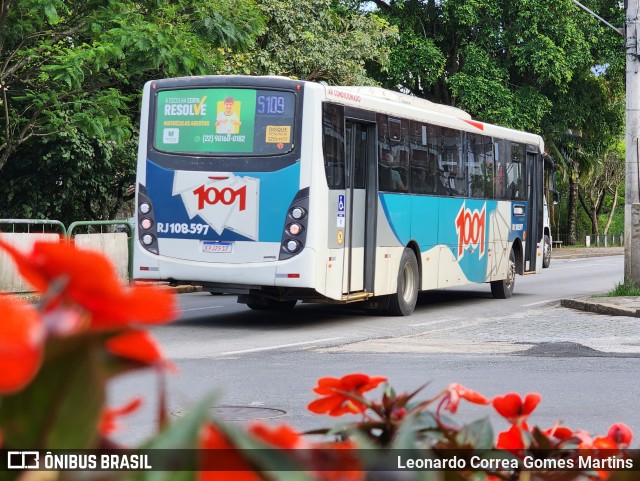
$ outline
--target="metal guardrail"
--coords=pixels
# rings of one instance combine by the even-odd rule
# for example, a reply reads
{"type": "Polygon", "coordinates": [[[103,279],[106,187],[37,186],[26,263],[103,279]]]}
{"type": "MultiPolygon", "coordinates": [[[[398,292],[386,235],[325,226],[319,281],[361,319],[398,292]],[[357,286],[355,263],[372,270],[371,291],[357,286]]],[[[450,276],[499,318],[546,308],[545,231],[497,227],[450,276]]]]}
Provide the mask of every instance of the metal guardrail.
{"type": "MultiPolygon", "coordinates": [[[[67,230],[62,222],[57,220],[39,219],[0,219],[0,224],[26,225],[28,226],[33,225],[42,225],[44,228],[44,225],[52,225],[58,227],[61,231],[64,236],[68,235],[67,234],[67,230]]],[[[15,232],[15,226],[14,229],[15,232]]]]}
{"type": "Polygon", "coordinates": [[[576,246],[585,247],[601,247],[620,246],[624,246],[624,234],[617,233],[615,234],[607,234],[606,236],[602,234],[597,236],[587,235],[582,234],[577,237],[575,244],[569,243],[570,237],[568,234],[554,234],[553,239],[554,243],[557,241],[562,243],[562,247],[572,247],[576,246]]]}
{"type": "Polygon", "coordinates": [[[134,228],[128,220],[106,220],[104,221],[76,221],[69,225],[66,236],[71,239],[73,235],[73,231],[78,227],[83,226],[91,227],[95,226],[116,225],[125,225],[128,231],[128,278],[132,280],[133,268],[134,228]]]}

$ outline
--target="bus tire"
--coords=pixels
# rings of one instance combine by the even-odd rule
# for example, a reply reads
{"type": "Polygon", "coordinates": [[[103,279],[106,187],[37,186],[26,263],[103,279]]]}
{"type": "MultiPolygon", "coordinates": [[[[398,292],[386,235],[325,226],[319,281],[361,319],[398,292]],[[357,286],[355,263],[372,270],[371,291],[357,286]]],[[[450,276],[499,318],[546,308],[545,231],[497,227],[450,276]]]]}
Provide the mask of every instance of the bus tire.
{"type": "Polygon", "coordinates": [[[550,264],[551,260],[551,244],[549,236],[550,235],[544,235],[543,258],[543,268],[548,268],[550,264]]]}
{"type": "Polygon", "coordinates": [[[409,316],[413,311],[417,302],[419,282],[419,272],[417,260],[414,251],[409,248],[405,248],[401,258],[397,281],[397,288],[396,293],[391,295],[387,311],[389,315],[398,316],[409,316]]]}
{"type": "Polygon", "coordinates": [[[501,299],[506,299],[511,298],[514,289],[516,272],[515,255],[512,247],[510,253],[507,274],[507,278],[502,280],[491,282],[491,291],[494,298],[501,299]]]}

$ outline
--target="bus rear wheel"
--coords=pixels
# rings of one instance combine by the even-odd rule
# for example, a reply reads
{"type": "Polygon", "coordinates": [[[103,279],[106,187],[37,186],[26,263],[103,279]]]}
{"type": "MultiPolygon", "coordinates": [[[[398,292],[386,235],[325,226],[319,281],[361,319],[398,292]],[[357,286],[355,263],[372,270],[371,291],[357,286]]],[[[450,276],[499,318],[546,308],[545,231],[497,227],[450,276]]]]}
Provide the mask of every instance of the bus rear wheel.
{"type": "Polygon", "coordinates": [[[417,260],[414,251],[408,248],[405,248],[401,258],[397,281],[397,286],[396,293],[391,295],[387,310],[388,314],[395,316],[409,316],[413,311],[417,302],[419,282],[419,272],[417,260]]]}
{"type": "Polygon", "coordinates": [[[494,298],[503,299],[511,298],[514,289],[516,272],[515,254],[512,248],[509,257],[507,273],[507,278],[502,280],[491,282],[491,291],[494,298]]]}

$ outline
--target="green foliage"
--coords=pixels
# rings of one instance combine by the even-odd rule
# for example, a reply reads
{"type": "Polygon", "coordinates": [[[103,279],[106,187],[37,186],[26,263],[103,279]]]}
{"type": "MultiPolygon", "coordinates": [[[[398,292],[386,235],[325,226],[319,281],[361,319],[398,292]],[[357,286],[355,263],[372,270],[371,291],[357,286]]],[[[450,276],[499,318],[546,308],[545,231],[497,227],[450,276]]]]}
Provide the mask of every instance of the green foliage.
{"type": "Polygon", "coordinates": [[[136,140],[132,138],[121,145],[114,142],[102,142],[90,139],[80,132],[60,134],[56,140],[29,143],[17,151],[21,162],[10,162],[3,171],[8,180],[0,185],[0,214],[12,218],[45,218],[61,220],[66,226],[77,220],[103,220],[115,218],[122,205],[131,194],[127,190],[135,182],[136,140]]]}
{"type": "Polygon", "coordinates": [[[6,4],[6,16],[0,16],[0,172],[9,180],[1,185],[0,214],[21,217],[50,217],[65,220],[114,218],[114,205],[122,204],[126,186],[133,183],[135,152],[131,141],[139,115],[138,102],[143,83],[152,78],[216,73],[220,68],[224,48],[244,49],[252,45],[264,28],[264,20],[253,0],[222,0],[214,2],[198,2],[190,0],[143,2],[127,0],[73,2],[66,0],[18,0],[6,4]]]}
{"type": "MultiPolygon", "coordinates": [[[[590,69],[596,65],[608,65],[608,80],[620,87],[622,78],[619,67],[624,58],[621,39],[607,31],[594,19],[578,10],[571,0],[548,2],[537,0],[510,1],[506,0],[452,0],[437,2],[426,0],[397,0],[386,4],[375,2],[380,8],[378,13],[400,29],[400,41],[392,47],[391,64],[387,72],[372,71],[373,76],[389,88],[404,87],[415,95],[439,102],[458,106],[468,111],[478,119],[548,135],[554,132],[559,118],[564,117],[570,124],[573,118],[559,114],[555,104],[579,84],[571,83],[578,77],[594,76],[590,69]]],[[[602,0],[598,10],[609,8],[604,15],[615,22],[620,20],[620,6],[614,2],[602,0]]]]}
{"type": "Polygon", "coordinates": [[[607,293],[606,296],[611,297],[634,296],[640,296],[640,287],[633,279],[628,279],[623,282],[619,283],[615,285],[614,289],[607,293]]]}
{"type": "Polygon", "coordinates": [[[293,0],[257,0],[261,12],[267,19],[266,29],[251,49],[245,53],[228,51],[224,72],[231,74],[270,75],[283,75],[303,80],[324,81],[333,84],[360,85],[373,83],[365,69],[365,63],[371,63],[377,69],[386,69],[389,62],[389,50],[388,43],[394,39],[396,32],[385,20],[374,14],[353,11],[343,6],[332,9],[332,0],[309,0],[302,9],[300,2],[293,0]]]}

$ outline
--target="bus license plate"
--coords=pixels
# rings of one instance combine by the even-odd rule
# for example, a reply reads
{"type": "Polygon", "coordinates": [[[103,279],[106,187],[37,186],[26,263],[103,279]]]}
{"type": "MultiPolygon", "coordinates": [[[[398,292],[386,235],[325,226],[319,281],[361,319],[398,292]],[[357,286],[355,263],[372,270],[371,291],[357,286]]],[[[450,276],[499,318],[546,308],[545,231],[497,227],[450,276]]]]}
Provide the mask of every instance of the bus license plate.
{"type": "Polygon", "coordinates": [[[219,253],[231,253],[233,249],[233,242],[214,242],[204,241],[202,247],[202,252],[219,253]]]}

